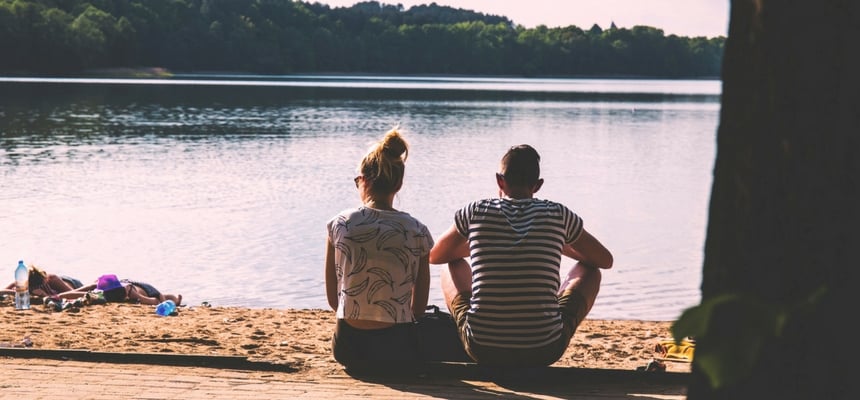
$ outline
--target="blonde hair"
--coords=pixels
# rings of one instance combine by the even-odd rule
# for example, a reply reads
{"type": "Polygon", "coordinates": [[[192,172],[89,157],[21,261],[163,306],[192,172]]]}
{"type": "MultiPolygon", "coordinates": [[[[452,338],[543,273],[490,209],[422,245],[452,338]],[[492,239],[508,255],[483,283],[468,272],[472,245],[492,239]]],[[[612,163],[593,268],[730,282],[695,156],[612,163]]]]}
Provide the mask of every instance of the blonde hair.
{"type": "Polygon", "coordinates": [[[398,126],[387,132],[381,140],[371,146],[367,153],[359,164],[358,171],[368,182],[371,192],[382,194],[397,192],[402,185],[405,169],[405,162],[408,156],[408,144],[399,132],[398,126]]]}

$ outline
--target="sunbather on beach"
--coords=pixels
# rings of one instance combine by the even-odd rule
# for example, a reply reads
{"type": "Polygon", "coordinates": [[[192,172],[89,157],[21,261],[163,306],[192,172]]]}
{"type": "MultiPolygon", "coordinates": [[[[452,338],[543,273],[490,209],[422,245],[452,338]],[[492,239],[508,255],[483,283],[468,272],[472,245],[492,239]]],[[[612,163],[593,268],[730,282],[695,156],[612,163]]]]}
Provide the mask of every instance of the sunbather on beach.
{"type": "Polygon", "coordinates": [[[371,148],[359,164],[358,175],[354,180],[362,205],[342,211],[327,222],[327,250],[325,260],[325,284],[328,303],[336,313],[337,321],[332,340],[333,357],[348,369],[370,366],[374,369],[407,367],[419,359],[417,339],[414,330],[416,318],[424,313],[428,301],[429,285],[429,251],[434,242],[427,227],[415,217],[393,207],[394,198],[402,187],[408,148],[407,143],[397,130],[393,129],[371,148]]]}
{"type": "Polygon", "coordinates": [[[181,304],[182,296],[162,293],[150,284],[126,279],[120,280],[113,274],[106,274],[101,276],[94,282],[74,290],[62,293],[58,296],[64,299],[75,299],[83,297],[94,290],[99,290],[104,294],[104,299],[108,302],[125,302],[138,303],[148,305],[156,305],[166,300],[171,300],[178,306],[181,304]]]}
{"type": "MultiPolygon", "coordinates": [[[[75,290],[83,285],[81,281],[71,277],[49,273],[34,265],[28,266],[28,288],[31,296],[44,297],[58,296],[61,293],[75,290]]],[[[0,290],[0,295],[14,295],[15,291],[16,283],[14,281],[4,289],[0,290]]]]}

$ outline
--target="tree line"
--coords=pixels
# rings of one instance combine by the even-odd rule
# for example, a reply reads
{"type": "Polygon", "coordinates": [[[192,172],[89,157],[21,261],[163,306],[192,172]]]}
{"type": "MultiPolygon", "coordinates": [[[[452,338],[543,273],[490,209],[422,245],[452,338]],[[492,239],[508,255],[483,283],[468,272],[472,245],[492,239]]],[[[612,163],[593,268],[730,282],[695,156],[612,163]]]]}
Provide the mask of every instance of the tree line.
{"type": "Polygon", "coordinates": [[[661,29],[645,26],[618,28],[613,24],[605,30],[596,24],[587,30],[574,26],[525,28],[504,17],[433,4],[406,8],[372,1],[362,2],[350,7],[332,7],[318,3],[284,0],[0,0],[0,72],[56,74],[110,68],[162,67],[174,71],[222,71],[269,74],[320,73],[429,74],[541,76],[632,76],[674,78],[719,77],[725,38],[666,36],[661,29]]]}

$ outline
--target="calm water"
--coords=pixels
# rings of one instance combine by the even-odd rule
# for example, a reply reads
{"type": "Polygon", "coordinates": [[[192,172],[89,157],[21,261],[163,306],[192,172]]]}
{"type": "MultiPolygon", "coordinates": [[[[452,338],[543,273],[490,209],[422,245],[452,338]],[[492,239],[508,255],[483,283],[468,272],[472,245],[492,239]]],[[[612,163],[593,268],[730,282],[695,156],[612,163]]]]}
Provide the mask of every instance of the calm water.
{"type": "MultiPolygon", "coordinates": [[[[166,292],[182,293],[187,304],[285,308],[327,308],[323,286],[325,222],[339,210],[359,204],[353,181],[356,163],[372,141],[399,122],[412,146],[404,186],[394,206],[422,219],[437,237],[451,224],[454,209],[474,199],[496,194],[494,175],[500,157],[511,144],[530,143],[541,152],[544,186],[537,196],[562,201],[581,215],[587,227],[615,254],[615,267],[604,274],[604,285],[590,317],[670,321],[698,301],[721,87],[719,81],[698,81],[333,77],[304,76],[287,78],[189,75],[169,80],[108,80],[0,78],[0,262],[8,265],[8,282],[18,259],[90,282],[103,273],[147,281],[166,292]]],[[[439,266],[432,266],[431,303],[443,304],[438,285],[439,266]]]]}

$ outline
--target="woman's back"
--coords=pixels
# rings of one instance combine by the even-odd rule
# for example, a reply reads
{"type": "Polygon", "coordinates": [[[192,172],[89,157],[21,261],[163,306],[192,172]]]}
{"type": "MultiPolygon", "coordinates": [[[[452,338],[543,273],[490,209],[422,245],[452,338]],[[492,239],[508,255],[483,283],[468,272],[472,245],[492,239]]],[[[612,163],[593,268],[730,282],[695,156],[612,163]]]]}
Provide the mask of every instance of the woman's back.
{"type": "Polygon", "coordinates": [[[414,285],[417,280],[419,257],[428,253],[433,243],[428,228],[422,223],[405,212],[389,210],[379,210],[367,207],[360,207],[340,214],[329,222],[329,234],[335,244],[335,264],[339,266],[337,273],[339,277],[340,302],[337,311],[337,318],[370,320],[397,323],[414,322],[413,311],[410,306],[414,285]]]}

